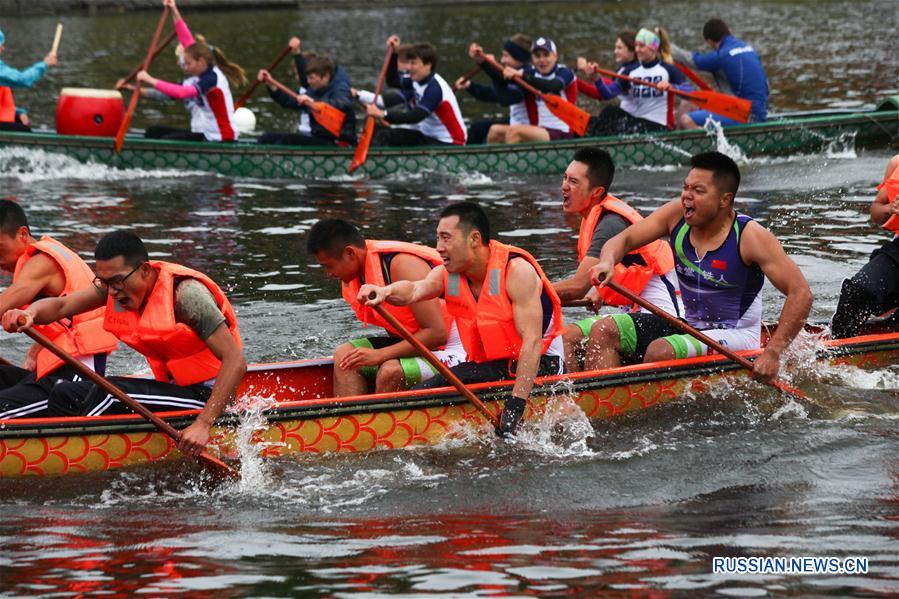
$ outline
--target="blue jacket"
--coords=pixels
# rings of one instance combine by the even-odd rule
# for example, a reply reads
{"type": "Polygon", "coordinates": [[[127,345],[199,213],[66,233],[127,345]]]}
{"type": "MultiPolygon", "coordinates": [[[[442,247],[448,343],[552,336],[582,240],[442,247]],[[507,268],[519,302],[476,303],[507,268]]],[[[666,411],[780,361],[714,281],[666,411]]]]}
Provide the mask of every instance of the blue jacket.
{"type": "Polygon", "coordinates": [[[764,121],[767,117],[769,91],[767,77],[758,54],[751,46],[728,34],[723,38],[718,49],[707,53],[694,52],[692,55],[693,61],[698,69],[711,72],[722,71],[727,80],[732,93],[738,97],[751,100],[753,121],[764,121]]]}
{"type": "MultiPolygon", "coordinates": [[[[295,59],[300,75],[300,83],[304,92],[316,101],[326,102],[346,113],[346,118],[338,140],[352,144],[356,144],[356,120],[349,76],[342,67],[337,65],[334,76],[329,84],[323,88],[318,90],[309,89],[305,74],[305,60],[301,54],[295,59]]],[[[270,95],[277,103],[286,108],[296,110],[308,110],[304,107],[300,107],[291,96],[279,90],[269,90],[270,95]]],[[[333,135],[310,116],[310,128],[313,136],[325,139],[334,139],[333,135]]]]}
{"type": "Polygon", "coordinates": [[[47,70],[49,65],[42,61],[37,62],[26,69],[21,70],[11,67],[0,59],[0,85],[12,88],[32,87],[36,82],[40,80],[47,70]]]}

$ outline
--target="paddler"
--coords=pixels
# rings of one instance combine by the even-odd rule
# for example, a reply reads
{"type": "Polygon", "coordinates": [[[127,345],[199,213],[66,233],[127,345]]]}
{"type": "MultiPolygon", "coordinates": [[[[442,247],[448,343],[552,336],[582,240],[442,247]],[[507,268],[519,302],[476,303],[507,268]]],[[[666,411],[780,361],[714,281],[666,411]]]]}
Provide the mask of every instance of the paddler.
{"type": "MultiPolygon", "coordinates": [[[[703,27],[703,38],[712,51],[704,53],[696,52],[689,53],[672,44],[672,53],[676,60],[688,66],[699,70],[713,73],[714,78],[721,91],[752,102],[750,122],[764,122],[767,118],[769,89],[767,77],[759,55],[753,47],[732,35],[728,25],[718,17],[707,21],[703,27]]],[[[678,120],[679,127],[685,129],[702,128],[710,118],[725,126],[741,125],[743,123],[699,109],[681,115],[678,120]]]]}
{"type": "MultiPolygon", "coordinates": [[[[740,171],[732,159],[719,152],[706,152],[692,157],[690,170],[684,181],[681,197],[662,206],[645,219],[627,228],[604,245],[598,264],[591,269],[592,282],[602,285],[616,275],[615,267],[629,251],[668,236],[673,254],[687,323],[734,351],[759,349],[760,345],[762,309],[762,288],[766,277],[786,298],[778,323],[760,356],[754,361],[753,378],[768,383],[778,374],[782,353],[804,325],[812,303],[812,295],[805,277],[774,235],[750,217],[734,210],[734,199],[740,183],[740,171]]],[[[630,314],[633,324],[631,350],[646,362],[707,355],[708,347],[655,314],[630,314]]],[[[618,366],[621,360],[615,346],[620,337],[619,327],[612,323],[605,327],[602,320],[591,331],[586,368],[594,369],[618,366]]]]}
{"type": "MultiPolygon", "coordinates": [[[[26,69],[20,70],[9,66],[4,61],[0,59],[0,130],[27,132],[31,131],[27,112],[24,108],[16,106],[11,88],[29,88],[36,84],[44,75],[49,68],[57,65],[57,57],[55,53],[51,52],[41,61],[35,63],[26,69]]],[[[0,29],[0,55],[5,51],[5,35],[0,29]]]]}
{"type": "MultiPolygon", "coordinates": [[[[442,212],[437,227],[437,250],[444,263],[431,270],[423,279],[415,281],[397,281],[387,285],[367,284],[360,288],[356,301],[370,307],[385,302],[392,306],[408,306],[442,297],[450,314],[454,319],[467,354],[465,362],[450,369],[464,383],[496,381],[515,379],[510,398],[506,400],[497,433],[501,435],[515,434],[537,376],[559,374],[563,371],[561,331],[563,327],[560,300],[536,260],[526,251],[491,239],[489,219],[481,207],[471,201],[448,205],[442,212]]],[[[415,387],[419,389],[446,386],[448,381],[439,375],[415,387]]]]}
{"type": "MultiPolygon", "coordinates": [[[[0,202],[0,268],[12,274],[12,283],[0,295],[0,316],[12,308],[24,308],[39,298],[63,296],[84,289],[90,289],[94,274],[78,253],[49,236],[33,237],[24,211],[19,203],[3,198],[0,202]]],[[[49,392],[58,382],[77,380],[78,373],[40,345],[34,345],[28,350],[22,368],[9,364],[0,365],[0,419],[45,416],[49,392]]],[[[104,374],[107,355],[117,347],[117,339],[102,328],[105,309],[101,307],[70,319],[38,328],[42,333],[74,355],[80,361],[100,374],[104,374]]]]}
{"type": "MultiPolygon", "coordinates": [[[[307,250],[325,269],[327,276],[341,280],[342,295],[361,322],[374,324],[386,330],[387,335],[357,338],[338,346],[334,353],[334,396],[362,395],[369,392],[369,382],[374,382],[374,392],[383,393],[407,389],[434,376],[437,372],[426,360],[417,355],[416,350],[372,310],[358,301],[359,290],[364,283],[385,285],[394,281],[423,279],[443,261],[435,249],[420,245],[396,241],[366,240],[352,223],[338,219],[326,219],[316,223],[311,230],[307,242],[307,250]]],[[[463,362],[465,355],[457,330],[443,300],[434,299],[408,307],[390,307],[391,313],[401,322],[427,347],[434,350],[439,359],[449,366],[463,362]]]]}
{"type": "MultiPolygon", "coordinates": [[[[41,299],[23,310],[9,310],[3,316],[2,325],[9,332],[17,332],[34,324],[43,325],[105,308],[103,328],[144,356],[149,363],[154,378],[112,377],[114,384],[153,411],[202,410],[194,422],[183,431],[178,447],[183,452],[196,456],[208,442],[211,426],[234,395],[246,368],[235,312],[220,287],[204,273],[177,264],[150,259],[142,240],[131,232],[115,231],[104,236],[95,248],[96,275],[91,286],[63,296],[41,299]]],[[[92,382],[59,382],[50,393],[47,412],[50,417],[130,413],[129,409],[92,382]]]]}
{"type": "MultiPolygon", "coordinates": [[[[563,175],[561,188],[563,212],[567,215],[580,215],[580,226],[578,240],[578,268],[573,276],[553,284],[555,290],[563,304],[589,296],[597,310],[602,304],[619,307],[623,313],[608,315],[618,327],[620,335],[615,347],[627,347],[631,339],[632,324],[627,312],[644,311],[608,288],[596,289],[591,286],[590,269],[598,263],[601,250],[607,241],[644,218],[634,208],[609,193],[615,169],[611,156],[605,150],[595,147],[578,149],[563,175]]],[[[670,247],[663,240],[656,240],[627,254],[616,269],[618,283],[673,315],[680,316],[675,286],[674,261],[670,247]]],[[[596,322],[606,316],[591,316],[568,325],[564,336],[566,371],[581,371],[576,355],[596,322]]]]}
{"type": "Polygon", "coordinates": [[[871,221],[894,233],[894,237],[873,252],[868,262],[850,279],[844,279],[837,308],[831,323],[833,338],[844,338],[858,335],[863,324],[873,315],[882,314],[899,307],[899,155],[895,155],[888,163],[883,181],[870,207],[871,221]]]}

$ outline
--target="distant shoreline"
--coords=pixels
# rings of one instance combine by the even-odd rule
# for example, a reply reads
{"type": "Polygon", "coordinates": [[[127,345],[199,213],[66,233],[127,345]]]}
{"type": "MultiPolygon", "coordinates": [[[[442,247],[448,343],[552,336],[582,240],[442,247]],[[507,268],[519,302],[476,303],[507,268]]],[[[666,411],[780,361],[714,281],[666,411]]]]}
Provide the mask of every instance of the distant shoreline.
{"type": "MultiPolygon", "coordinates": [[[[180,7],[197,10],[210,9],[237,9],[250,10],[254,9],[303,7],[307,8],[328,7],[363,8],[375,5],[387,6],[456,5],[460,4],[481,5],[516,2],[521,3],[533,2],[538,0],[348,0],[254,0],[250,3],[246,0],[179,0],[180,7]]],[[[69,13],[127,12],[148,10],[161,8],[160,0],[5,0],[0,3],[0,15],[9,16],[24,16],[69,13]]]]}

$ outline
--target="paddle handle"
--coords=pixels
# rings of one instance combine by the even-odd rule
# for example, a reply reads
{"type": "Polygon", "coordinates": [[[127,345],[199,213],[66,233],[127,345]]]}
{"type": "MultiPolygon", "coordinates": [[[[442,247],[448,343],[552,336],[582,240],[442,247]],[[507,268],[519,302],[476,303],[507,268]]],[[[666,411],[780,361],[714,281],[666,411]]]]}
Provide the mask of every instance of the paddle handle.
{"type": "Polygon", "coordinates": [[[50,52],[52,54],[57,54],[59,47],[63,30],[63,23],[58,23],[56,27],[55,33],[50,52]]]}
{"type": "Polygon", "coordinates": [[[461,78],[463,84],[469,81],[481,71],[481,66],[482,65],[478,64],[463,75],[461,78]]]}
{"type": "MultiPolygon", "coordinates": [[[[546,94],[545,94],[526,82],[521,76],[515,75],[513,79],[518,85],[530,93],[543,99],[546,100],[546,94]]],[[[484,62],[499,72],[503,72],[504,67],[492,58],[483,53],[479,53],[479,56],[483,58],[484,62]]]]}
{"type": "Polygon", "coordinates": [[[382,305],[377,305],[373,308],[380,316],[408,342],[453,386],[487,418],[496,428],[500,425],[499,418],[489,410],[485,404],[464,385],[452,371],[435,356],[432,351],[428,348],[417,338],[382,305]]]}
{"type": "MultiPolygon", "coordinates": [[[[370,114],[366,119],[363,129],[363,133],[359,140],[352,160],[348,168],[348,172],[352,173],[367,160],[368,151],[372,138],[374,127],[374,119],[370,114]]],[[[380,94],[384,84],[392,55],[394,49],[392,45],[388,45],[387,51],[379,73],[379,77],[374,94],[374,101],[377,102],[377,98],[380,94]]]]}
{"type": "MultiPolygon", "coordinates": [[[[607,286],[617,293],[665,320],[670,324],[681,329],[717,352],[735,362],[751,372],[754,368],[753,363],[746,358],[741,356],[692,326],[666,312],[654,304],[618,284],[613,280],[607,281],[607,286]]],[[[813,404],[817,404],[803,392],[775,378],[770,384],[775,387],[813,404]]]]}
{"type": "MultiPolygon", "coordinates": [[[[159,430],[171,438],[177,443],[181,438],[180,432],[105,378],[89,368],[40,332],[32,328],[23,329],[24,333],[58,357],[75,370],[83,377],[96,385],[148,420],[159,430]]],[[[211,466],[229,476],[239,478],[239,474],[232,468],[217,458],[204,451],[198,455],[204,461],[204,465],[211,466]]],[[[25,324],[25,318],[20,316],[18,322],[20,326],[25,324]]]]}
{"type": "MultiPolygon", "coordinates": [[[[130,126],[131,121],[138,102],[140,91],[141,82],[138,81],[132,96],[129,106],[118,131],[115,140],[115,152],[119,154],[124,143],[125,136],[130,126]]],[[[141,70],[148,70],[151,63],[155,55],[154,51],[156,48],[167,18],[169,14],[169,7],[165,6],[160,17],[149,48],[142,64],[141,70]]]]}
{"type": "MultiPolygon", "coordinates": [[[[260,83],[261,82],[257,79],[238,99],[234,104],[235,109],[242,107],[253,93],[260,83]]],[[[266,70],[270,72],[276,68],[291,50],[290,45],[286,46],[268,66],[266,70]]]]}
{"type": "MultiPolygon", "coordinates": [[[[156,48],[153,53],[153,60],[167,47],[176,36],[176,32],[172,30],[168,35],[156,48]]],[[[143,67],[143,64],[139,64],[123,79],[123,83],[129,83],[143,67]]]]}

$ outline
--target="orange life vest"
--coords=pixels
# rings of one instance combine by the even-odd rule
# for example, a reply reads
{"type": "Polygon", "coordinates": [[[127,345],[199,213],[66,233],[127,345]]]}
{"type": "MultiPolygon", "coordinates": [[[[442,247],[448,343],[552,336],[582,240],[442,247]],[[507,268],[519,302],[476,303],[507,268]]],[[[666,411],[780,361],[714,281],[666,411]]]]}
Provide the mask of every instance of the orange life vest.
{"type": "MultiPolygon", "coordinates": [[[[405,253],[421,258],[433,268],[442,264],[442,259],[435,249],[407,242],[366,240],[366,256],[363,277],[341,285],[342,296],[351,307],[360,321],[364,323],[372,323],[385,329],[394,336],[402,336],[395,330],[376,312],[355,300],[363,282],[381,287],[389,283],[389,272],[385,272],[387,266],[382,259],[385,254],[405,253]]],[[[395,306],[385,302],[383,306],[411,332],[415,333],[421,328],[410,307],[406,306],[395,306]]],[[[446,326],[447,335],[449,335],[452,319],[447,310],[445,303],[441,298],[440,303],[446,326]]]]}
{"type": "MultiPolygon", "coordinates": [[[[896,167],[890,174],[878,187],[878,191],[882,189],[886,190],[888,200],[891,204],[899,195],[899,167],[896,167]]],[[[899,215],[893,214],[883,225],[884,228],[892,232],[899,234],[899,215]]]]}
{"type": "MultiPolygon", "coordinates": [[[[104,307],[73,316],[71,320],[59,321],[45,325],[34,325],[36,329],[74,356],[91,356],[95,354],[108,353],[117,348],[118,342],[114,336],[103,329],[104,307]]],[[[62,296],[67,295],[92,285],[94,274],[90,268],[80,256],[49,236],[43,236],[40,240],[30,244],[17,260],[13,276],[13,284],[19,279],[21,271],[27,261],[36,253],[40,252],[53,260],[64,274],[64,286],[62,296]]],[[[38,378],[54,371],[64,364],[62,360],[46,349],[41,349],[37,356],[37,365],[36,374],[38,378]]]]}
{"type": "Polygon", "coordinates": [[[444,288],[447,307],[455,322],[469,361],[482,362],[509,358],[518,360],[522,341],[515,326],[513,310],[506,287],[508,261],[514,256],[520,256],[532,265],[542,280],[544,293],[548,294],[553,306],[553,327],[544,333],[542,353],[546,353],[556,336],[562,332],[563,324],[560,300],[539,264],[527,251],[492,240],[489,245],[490,252],[487,267],[487,275],[477,300],[473,296],[467,280],[458,273],[444,273],[444,288]]]}
{"type": "MultiPolygon", "coordinates": [[[[628,254],[641,257],[645,265],[633,264],[627,267],[620,263],[615,266],[614,278],[617,283],[638,295],[643,291],[653,275],[665,275],[674,268],[673,254],[669,245],[661,240],[656,240],[628,254]]],[[[596,228],[603,214],[607,212],[619,215],[632,225],[644,219],[633,207],[612,196],[607,194],[603,200],[591,209],[586,218],[582,219],[578,241],[578,259],[580,263],[586,256],[596,228]]],[[[606,305],[625,306],[634,304],[608,287],[598,289],[600,296],[606,305]]]]}
{"type": "Polygon", "coordinates": [[[146,357],[156,380],[168,382],[173,380],[177,385],[185,386],[203,382],[218,376],[222,362],[211,352],[207,345],[188,325],[175,321],[174,306],[175,283],[186,278],[193,278],[203,283],[211,293],[225,317],[228,328],[238,347],[242,347],[236,314],[220,287],[205,274],[183,266],[161,261],[150,261],[149,265],[158,272],[158,277],[142,312],[122,309],[110,294],[107,301],[104,327],[125,343],[146,357]]]}
{"type": "Polygon", "coordinates": [[[0,86],[0,122],[13,123],[16,119],[16,108],[12,91],[10,87],[0,86]]]}

